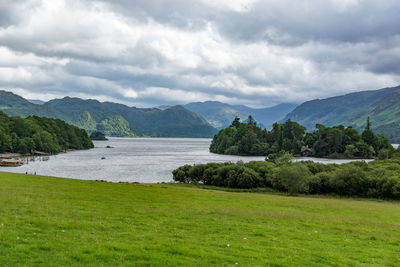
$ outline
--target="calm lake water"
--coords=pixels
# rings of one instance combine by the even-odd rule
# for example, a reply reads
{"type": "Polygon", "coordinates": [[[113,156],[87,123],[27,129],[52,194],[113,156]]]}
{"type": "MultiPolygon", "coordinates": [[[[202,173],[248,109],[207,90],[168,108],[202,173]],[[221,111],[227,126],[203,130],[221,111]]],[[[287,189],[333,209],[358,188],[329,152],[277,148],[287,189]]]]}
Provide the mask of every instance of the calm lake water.
{"type": "MultiPolygon", "coordinates": [[[[185,164],[197,164],[211,162],[236,162],[239,160],[246,162],[256,160],[264,160],[264,157],[255,157],[233,156],[213,154],[208,151],[211,139],[171,138],[110,138],[110,141],[94,141],[95,148],[90,150],[74,151],[50,157],[49,161],[40,161],[30,162],[20,167],[8,168],[1,168],[0,171],[23,173],[27,172],[32,174],[70,178],[74,178],[86,180],[104,180],[114,182],[136,182],[147,183],[168,182],[172,181],[172,170],[185,164]],[[107,144],[113,148],[106,148],[107,144]]],[[[297,160],[311,160],[326,163],[344,163],[352,160],[338,160],[307,158],[300,158],[297,160]]]]}

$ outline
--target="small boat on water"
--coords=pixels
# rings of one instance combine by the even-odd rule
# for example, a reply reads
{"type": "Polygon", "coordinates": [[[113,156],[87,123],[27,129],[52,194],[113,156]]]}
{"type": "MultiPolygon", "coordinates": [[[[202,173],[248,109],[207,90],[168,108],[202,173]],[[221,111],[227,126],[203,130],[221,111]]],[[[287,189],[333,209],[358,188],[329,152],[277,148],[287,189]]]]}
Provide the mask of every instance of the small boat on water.
{"type": "Polygon", "coordinates": [[[103,156],[103,157],[100,158],[103,160],[105,160],[107,158],[103,156]]]}
{"type": "Polygon", "coordinates": [[[22,161],[18,160],[0,160],[0,167],[16,167],[21,166],[23,165],[22,161]]]}

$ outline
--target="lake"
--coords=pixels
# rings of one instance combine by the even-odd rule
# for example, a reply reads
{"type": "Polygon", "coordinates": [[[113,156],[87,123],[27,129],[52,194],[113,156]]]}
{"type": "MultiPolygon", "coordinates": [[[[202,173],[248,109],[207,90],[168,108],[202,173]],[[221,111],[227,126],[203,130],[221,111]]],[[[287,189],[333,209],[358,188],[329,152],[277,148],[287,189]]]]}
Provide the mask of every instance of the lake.
{"type": "MultiPolygon", "coordinates": [[[[47,161],[40,161],[30,162],[20,167],[1,168],[0,171],[23,173],[27,172],[32,174],[70,178],[74,178],[86,180],[104,180],[112,182],[134,182],[147,183],[168,182],[172,182],[172,170],[185,164],[196,164],[212,162],[236,162],[239,160],[246,162],[256,160],[264,160],[265,157],[255,157],[220,155],[208,152],[211,139],[187,138],[109,138],[109,141],[94,141],[95,149],[74,151],[53,156],[47,161]],[[113,148],[106,148],[107,145],[113,148]]],[[[308,158],[300,158],[296,160],[311,160],[324,163],[344,163],[352,160],[339,160],[308,158]]]]}

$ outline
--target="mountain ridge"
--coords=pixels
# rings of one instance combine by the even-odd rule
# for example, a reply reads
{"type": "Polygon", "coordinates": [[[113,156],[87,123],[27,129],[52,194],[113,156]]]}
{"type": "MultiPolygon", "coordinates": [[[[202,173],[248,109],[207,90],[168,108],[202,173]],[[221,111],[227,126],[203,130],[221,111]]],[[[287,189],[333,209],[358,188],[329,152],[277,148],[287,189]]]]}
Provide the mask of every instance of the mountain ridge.
{"type": "Polygon", "coordinates": [[[387,136],[393,142],[400,142],[400,86],[395,87],[388,87],[376,90],[363,91],[355,92],[343,95],[322,99],[316,99],[302,103],[291,112],[287,114],[283,121],[290,119],[304,125],[309,130],[314,129],[316,123],[324,124],[328,126],[338,125],[351,126],[358,130],[363,130],[366,125],[367,117],[371,117],[372,129],[378,133],[387,136]]]}
{"type": "Polygon", "coordinates": [[[53,99],[41,105],[32,103],[22,97],[10,92],[0,91],[0,110],[12,116],[16,116],[25,117],[33,115],[52,118],[58,118],[82,128],[89,132],[97,131],[101,131],[111,136],[143,136],[166,137],[211,137],[217,132],[206,120],[197,114],[180,106],[176,106],[163,110],[155,108],[142,108],[130,107],[122,104],[107,102],[102,102],[92,99],[82,99],[74,97],[65,97],[61,99],[53,99]]]}

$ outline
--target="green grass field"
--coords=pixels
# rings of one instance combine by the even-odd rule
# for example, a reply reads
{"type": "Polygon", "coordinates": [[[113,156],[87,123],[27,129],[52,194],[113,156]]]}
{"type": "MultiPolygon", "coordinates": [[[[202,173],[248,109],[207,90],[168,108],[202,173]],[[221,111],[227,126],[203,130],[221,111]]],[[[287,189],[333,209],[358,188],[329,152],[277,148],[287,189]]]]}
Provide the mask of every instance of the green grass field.
{"type": "Polygon", "coordinates": [[[159,184],[155,185],[131,184],[117,184],[4,173],[0,173],[0,266],[31,265],[74,266],[78,265],[109,266],[125,265],[178,266],[312,266],[375,265],[400,266],[400,203],[345,199],[297,197],[270,194],[229,192],[184,185],[159,184]]]}

